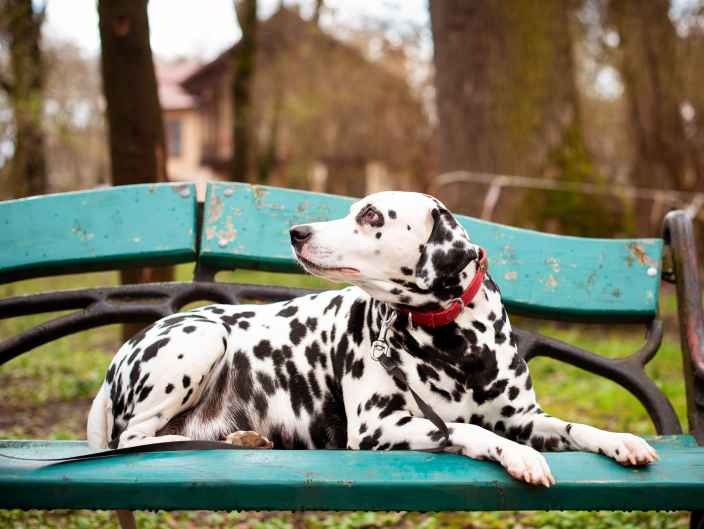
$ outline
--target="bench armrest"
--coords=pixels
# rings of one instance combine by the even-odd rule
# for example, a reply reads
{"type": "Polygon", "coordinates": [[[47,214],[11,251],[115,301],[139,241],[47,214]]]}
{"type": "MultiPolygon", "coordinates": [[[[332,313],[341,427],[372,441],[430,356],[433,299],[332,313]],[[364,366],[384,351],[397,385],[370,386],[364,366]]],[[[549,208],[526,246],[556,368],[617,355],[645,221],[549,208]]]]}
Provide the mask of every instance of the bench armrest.
{"type": "Polygon", "coordinates": [[[678,315],[682,348],[687,398],[687,407],[690,429],[700,445],[704,445],[704,312],[702,308],[702,293],[699,274],[700,270],[697,255],[697,248],[691,219],[684,211],[676,210],[667,214],[664,221],[663,236],[666,244],[670,247],[677,294],[678,315]]]}

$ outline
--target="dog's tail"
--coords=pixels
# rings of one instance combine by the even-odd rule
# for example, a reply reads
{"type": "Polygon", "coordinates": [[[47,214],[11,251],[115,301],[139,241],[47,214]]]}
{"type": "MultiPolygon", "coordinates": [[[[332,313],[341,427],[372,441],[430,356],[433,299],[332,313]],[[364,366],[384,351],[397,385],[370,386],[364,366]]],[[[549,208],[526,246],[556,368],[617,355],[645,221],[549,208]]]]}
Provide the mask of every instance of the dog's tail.
{"type": "Polygon", "coordinates": [[[107,433],[108,405],[109,401],[107,393],[107,386],[103,383],[91,406],[87,422],[87,437],[88,443],[91,448],[107,448],[107,433]]]}

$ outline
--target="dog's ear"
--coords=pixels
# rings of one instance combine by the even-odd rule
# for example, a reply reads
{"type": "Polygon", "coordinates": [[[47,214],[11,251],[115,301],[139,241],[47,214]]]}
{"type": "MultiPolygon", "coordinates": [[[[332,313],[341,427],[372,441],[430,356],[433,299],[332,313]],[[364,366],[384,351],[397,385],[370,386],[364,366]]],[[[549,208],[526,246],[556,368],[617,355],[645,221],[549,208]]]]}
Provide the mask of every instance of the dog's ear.
{"type": "Polygon", "coordinates": [[[431,210],[433,225],[428,241],[421,248],[421,254],[415,269],[416,283],[420,288],[437,291],[460,284],[459,274],[470,262],[478,257],[477,251],[470,241],[466,232],[450,212],[440,204],[431,210]]]}

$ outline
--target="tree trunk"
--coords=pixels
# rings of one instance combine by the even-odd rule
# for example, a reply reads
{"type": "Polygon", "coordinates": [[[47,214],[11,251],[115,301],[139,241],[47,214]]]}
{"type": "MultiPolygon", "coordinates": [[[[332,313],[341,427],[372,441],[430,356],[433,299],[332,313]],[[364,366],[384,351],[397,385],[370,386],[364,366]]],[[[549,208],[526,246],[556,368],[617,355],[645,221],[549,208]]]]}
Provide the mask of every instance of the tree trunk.
{"type": "MultiPolygon", "coordinates": [[[[112,182],[116,185],[166,181],[166,157],[163,122],[149,37],[149,28],[147,12],[147,0],[99,0],[98,7],[101,44],[101,67],[104,93],[107,105],[112,182]]],[[[173,280],[173,269],[168,267],[123,270],[120,275],[123,284],[173,280]]],[[[130,337],[142,325],[124,325],[123,337],[130,337]]],[[[148,218],[135,220],[148,222],[148,218]]]]}
{"type": "Polygon", "coordinates": [[[14,125],[14,149],[10,173],[10,198],[15,198],[46,193],[48,186],[45,153],[45,137],[42,124],[44,97],[44,70],[41,47],[41,27],[44,17],[44,9],[36,11],[31,0],[2,0],[0,14],[4,20],[2,24],[9,40],[10,64],[13,79],[2,79],[2,84],[8,94],[13,113],[14,125]]]}
{"type": "Polygon", "coordinates": [[[314,10],[312,20],[316,25],[319,25],[320,16],[324,5],[324,0],[315,0],[314,5],[314,10]]]}
{"type": "Polygon", "coordinates": [[[667,0],[612,0],[608,3],[607,20],[618,32],[620,39],[620,70],[629,107],[631,133],[635,147],[635,158],[631,173],[633,183],[640,186],[667,189],[694,190],[697,184],[696,172],[692,166],[688,141],[679,107],[685,98],[683,79],[677,59],[677,33],[668,15],[671,3],[667,0]]]}
{"type": "MultiPolygon", "coordinates": [[[[531,175],[544,174],[549,153],[564,143],[567,135],[579,123],[578,104],[570,30],[570,3],[563,0],[519,0],[508,2],[497,0],[430,0],[430,9],[434,46],[435,77],[439,126],[439,165],[441,171],[465,170],[489,173],[531,175]]],[[[475,215],[481,211],[482,193],[474,193],[477,203],[470,208],[475,215]]]]}
{"type": "Polygon", "coordinates": [[[241,39],[237,46],[233,66],[232,84],[233,138],[233,150],[231,176],[233,181],[255,181],[257,172],[255,165],[256,158],[254,136],[253,131],[254,103],[252,99],[252,91],[256,68],[256,45],[258,21],[257,16],[257,0],[235,0],[235,9],[242,33],[241,39]]]}

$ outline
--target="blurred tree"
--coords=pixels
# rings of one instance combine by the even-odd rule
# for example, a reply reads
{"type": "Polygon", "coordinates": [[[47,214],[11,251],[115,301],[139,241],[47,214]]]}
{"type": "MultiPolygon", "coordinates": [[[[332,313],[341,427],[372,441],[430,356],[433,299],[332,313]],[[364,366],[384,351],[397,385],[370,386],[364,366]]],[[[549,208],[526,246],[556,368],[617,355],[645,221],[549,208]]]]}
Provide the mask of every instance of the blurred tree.
{"type": "MultiPolygon", "coordinates": [[[[685,27],[685,32],[678,57],[683,69],[685,98],[681,108],[693,171],[693,189],[704,192],[704,1],[700,0],[693,5],[691,12],[685,14],[682,22],[685,27]]],[[[704,246],[704,230],[700,230],[703,248],[704,246]]],[[[699,216],[704,220],[704,211],[699,216]]]]}
{"type": "Polygon", "coordinates": [[[42,121],[44,105],[44,70],[41,41],[41,30],[46,4],[29,0],[0,0],[0,31],[9,48],[9,67],[11,75],[0,73],[0,84],[7,95],[13,113],[14,147],[9,175],[11,183],[5,194],[10,198],[14,198],[45,193],[47,188],[45,149],[45,138],[42,121]]]}
{"type": "Polygon", "coordinates": [[[255,157],[253,109],[252,92],[255,76],[257,48],[257,0],[235,0],[235,10],[242,34],[236,53],[233,65],[232,85],[233,141],[234,151],[231,176],[233,181],[253,181],[257,179],[255,169],[255,157]]]}
{"type": "Polygon", "coordinates": [[[320,20],[320,16],[324,6],[324,0],[315,0],[314,6],[314,10],[313,15],[311,20],[317,25],[318,25],[320,20]]]}
{"type": "Polygon", "coordinates": [[[440,142],[440,170],[447,171],[460,169],[484,172],[531,175],[544,163],[547,152],[562,141],[564,134],[579,118],[570,32],[569,11],[572,3],[561,0],[503,2],[494,0],[467,2],[460,0],[430,0],[430,11],[433,36],[440,142]]]}
{"type": "Polygon", "coordinates": [[[682,65],[678,59],[678,35],[669,14],[671,6],[669,0],[610,0],[607,9],[607,23],[617,31],[620,51],[618,65],[623,81],[629,108],[630,128],[636,152],[631,170],[631,180],[635,185],[667,189],[693,190],[701,187],[704,182],[703,168],[696,163],[695,153],[687,136],[682,112],[685,101],[685,92],[682,65]]]}
{"type": "MultiPolygon", "coordinates": [[[[536,176],[568,181],[599,181],[584,141],[575,69],[573,15],[580,2],[559,0],[502,2],[497,0],[466,2],[459,0],[430,0],[430,9],[434,44],[435,78],[439,126],[439,162],[441,171],[465,170],[484,173],[536,176]]],[[[503,210],[512,212],[515,217],[501,220],[540,228],[587,235],[614,229],[610,219],[607,226],[576,225],[572,220],[585,212],[598,219],[609,218],[598,213],[600,206],[588,197],[572,196],[567,202],[561,193],[529,192],[504,198],[503,210]],[[588,228],[588,233],[582,233],[580,226],[588,228]]],[[[457,197],[448,205],[476,215],[482,210],[483,193],[476,191],[468,196],[457,197]]]]}
{"type": "MultiPolygon", "coordinates": [[[[167,181],[163,122],[149,37],[149,27],[147,11],[147,0],[98,0],[99,25],[101,44],[101,68],[104,94],[106,99],[112,181],[114,185],[167,181]]],[[[122,270],[121,275],[122,283],[134,283],[173,280],[172,268],[150,268],[122,270]]],[[[125,325],[123,336],[130,337],[141,325],[125,325]]]]}
{"type": "Polygon", "coordinates": [[[46,72],[45,105],[45,123],[48,187],[51,192],[65,192],[108,184],[110,179],[103,97],[100,82],[99,58],[85,53],[73,41],[46,39],[43,52],[46,72]]]}

